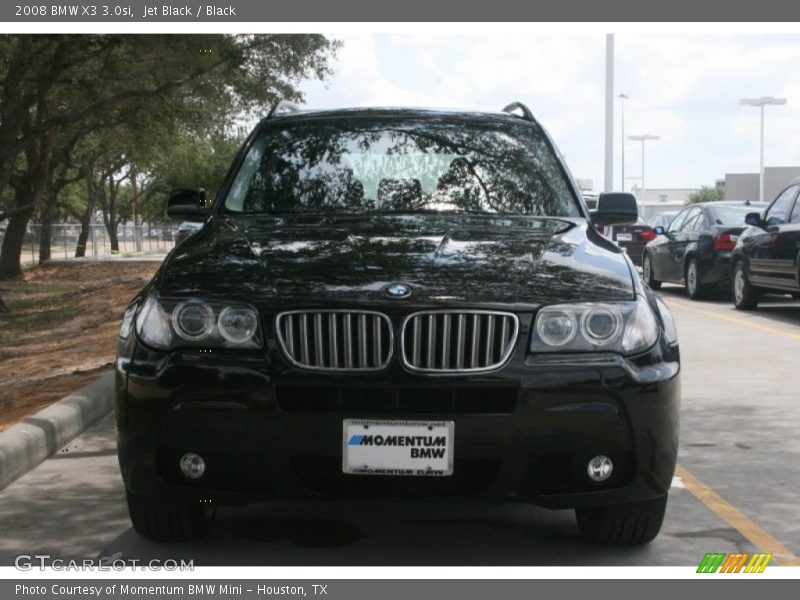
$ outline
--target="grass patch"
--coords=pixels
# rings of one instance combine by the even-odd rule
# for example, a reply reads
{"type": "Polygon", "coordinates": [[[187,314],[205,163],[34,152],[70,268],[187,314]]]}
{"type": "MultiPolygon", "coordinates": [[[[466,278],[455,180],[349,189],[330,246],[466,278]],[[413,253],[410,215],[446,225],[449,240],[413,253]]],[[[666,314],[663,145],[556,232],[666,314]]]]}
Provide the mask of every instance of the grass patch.
{"type": "Polygon", "coordinates": [[[24,312],[14,312],[14,306],[10,307],[13,312],[0,315],[0,344],[7,344],[14,343],[19,335],[42,330],[54,328],[77,316],[83,312],[80,308],[51,305],[50,306],[24,312]]]}

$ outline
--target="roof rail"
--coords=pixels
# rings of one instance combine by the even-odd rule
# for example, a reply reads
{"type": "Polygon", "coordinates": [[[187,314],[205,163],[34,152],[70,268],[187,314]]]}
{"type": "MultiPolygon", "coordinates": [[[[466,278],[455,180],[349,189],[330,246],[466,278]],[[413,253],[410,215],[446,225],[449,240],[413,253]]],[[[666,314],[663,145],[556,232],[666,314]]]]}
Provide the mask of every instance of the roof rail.
{"type": "Polygon", "coordinates": [[[519,102],[512,102],[503,108],[502,111],[511,114],[515,111],[518,110],[522,112],[522,118],[528,121],[534,122],[535,120],[533,115],[529,108],[523,103],[519,102]]]}
{"type": "Polygon", "coordinates": [[[292,102],[285,100],[281,100],[270,110],[267,116],[268,119],[280,113],[284,113],[288,112],[292,113],[301,111],[300,107],[296,104],[292,102]]]}

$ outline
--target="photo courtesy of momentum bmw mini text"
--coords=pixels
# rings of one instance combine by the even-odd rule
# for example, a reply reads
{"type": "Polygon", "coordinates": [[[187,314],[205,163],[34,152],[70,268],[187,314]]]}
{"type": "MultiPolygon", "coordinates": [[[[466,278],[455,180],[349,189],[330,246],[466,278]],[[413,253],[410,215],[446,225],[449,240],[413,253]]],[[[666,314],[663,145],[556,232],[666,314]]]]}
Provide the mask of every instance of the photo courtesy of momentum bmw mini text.
{"type": "Polygon", "coordinates": [[[782,594],[800,574],[800,483],[796,378],[800,345],[800,87],[800,26],[777,0],[717,10],[681,0],[663,6],[638,3],[500,4],[313,2],[301,3],[43,0],[0,8],[0,598],[328,598],[340,600],[547,595],[595,597],[782,594]]]}

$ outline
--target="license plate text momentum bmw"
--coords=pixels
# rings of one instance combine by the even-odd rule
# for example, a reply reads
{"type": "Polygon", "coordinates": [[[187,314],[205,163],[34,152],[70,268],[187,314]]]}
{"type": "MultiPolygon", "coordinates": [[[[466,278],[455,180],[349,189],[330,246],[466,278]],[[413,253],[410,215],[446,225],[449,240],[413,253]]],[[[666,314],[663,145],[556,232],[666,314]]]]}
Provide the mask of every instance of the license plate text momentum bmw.
{"type": "Polygon", "coordinates": [[[431,422],[348,420],[343,421],[343,472],[352,474],[432,476],[452,475],[454,422],[431,422]]]}

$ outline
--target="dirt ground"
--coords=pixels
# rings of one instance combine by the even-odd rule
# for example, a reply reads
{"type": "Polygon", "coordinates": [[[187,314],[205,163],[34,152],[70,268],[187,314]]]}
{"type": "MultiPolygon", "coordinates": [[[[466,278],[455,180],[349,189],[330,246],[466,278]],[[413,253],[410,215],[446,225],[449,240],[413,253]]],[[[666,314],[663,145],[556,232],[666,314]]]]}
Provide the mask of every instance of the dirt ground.
{"type": "Polygon", "coordinates": [[[26,270],[22,281],[0,281],[0,294],[12,312],[0,315],[0,431],[92,381],[113,363],[120,323],[127,304],[152,276],[160,264],[156,262],[142,262],[130,263],[111,262],[68,265],[47,265],[26,270]]]}

